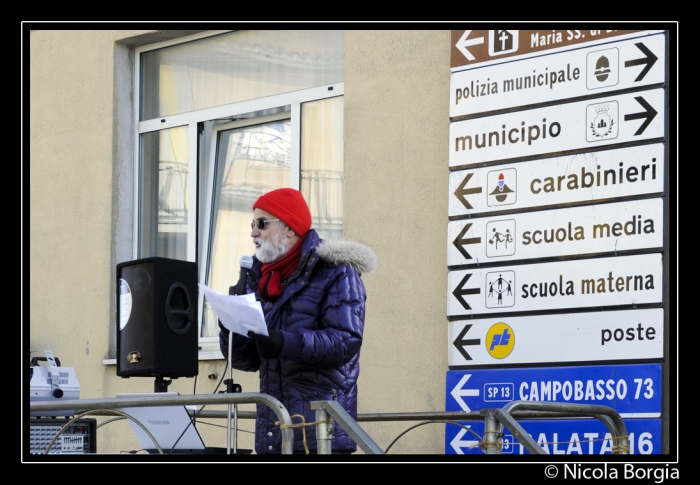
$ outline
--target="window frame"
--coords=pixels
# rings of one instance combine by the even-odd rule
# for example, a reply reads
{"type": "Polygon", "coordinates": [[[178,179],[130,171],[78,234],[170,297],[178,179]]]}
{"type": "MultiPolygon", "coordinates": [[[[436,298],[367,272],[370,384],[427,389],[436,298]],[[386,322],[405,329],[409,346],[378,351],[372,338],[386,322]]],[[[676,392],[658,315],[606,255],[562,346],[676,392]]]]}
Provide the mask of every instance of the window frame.
{"type": "MultiPolygon", "coordinates": [[[[220,132],[277,121],[289,120],[292,125],[292,130],[290,156],[290,185],[294,188],[299,189],[299,180],[293,177],[295,163],[294,154],[300,154],[300,137],[296,133],[300,129],[295,129],[291,111],[281,111],[277,113],[257,116],[220,123],[212,127],[209,136],[209,152],[202,152],[203,163],[200,164],[200,174],[202,182],[199,186],[202,190],[201,199],[203,203],[199,211],[202,229],[199,233],[201,243],[199,247],[198,274],[198,281],[207,284],[212,256],[212,240],[214,233],[214,220],[217,216],[215,211],[216,185],[216,176],[217,170],[223,168],[217,164],[226,164],[225,160],[219,160],[217,156],[220,132]]],[[[199,342],[202,347],[216,344],[218,350],[218,336],[202,336],[202,327],[204,315],[204,293],[198,292],[199,323],[199,342]]],[[[297,168],[300,174],[299,157],[295,157],[297,168]]],[[[251,253],[253,248],[251,242],[251,253]]]]}
{"type": "MultiPolygon", "coordinates": [[[[187,185],[196,189],[189,191],[187,203],[189,208],[187,223],[187,261],[198,263],[198,282],[205,281],[208,267],[213,211],[213,181],[215,166],[213,153],[216,148],[216,130],[211,127],[200,141],[200,130],[205,124],[217,121],[260,113],[260,117],[242,119],[233,123],[253,124],[266,117],[261,113],[289,108],[286,114],[291,121],[292,143],[290,166],[290,186],[299,190],[301,182],[301,108],[303,103],[344,96],[344,82],[330,84],[167,116],[140,121],[141,75],[141,54],[153,50],[233,31],[227,30],[206,32],[136,48],[134,58],[134,76],[133,80],[135,140],[133,158],[134,179],[132,253],[134,261],[144,256],[140,254],[142,177],[141,172],[141,136],[146,133],[178,127],[186,127],[189,147],[187,185]]],[[[222,359],[218,344],[218,337],[198,337],[200,347],[199,360],[222,359]]],[[[201,335],[201,320],[203,309],[203,294],[198,297],[198,335],[201,335]]]]}

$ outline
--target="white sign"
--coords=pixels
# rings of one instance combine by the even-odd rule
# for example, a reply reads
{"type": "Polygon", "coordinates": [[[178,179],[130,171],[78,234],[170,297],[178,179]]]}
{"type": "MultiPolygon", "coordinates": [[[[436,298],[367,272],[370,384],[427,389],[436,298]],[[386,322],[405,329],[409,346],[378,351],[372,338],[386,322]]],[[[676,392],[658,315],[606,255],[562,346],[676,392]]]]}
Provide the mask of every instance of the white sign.
{"type": "Polygon", "coordinates": [[[635,142],[664,137],[665,97],[663,88],[540,108],[454,122],[450,124],[449,147],[449,165],[451,169],[465,168],[487,162],[497,162],[570,150],[589,150],[609,145],[635,142]]]}
{"type": "Polygon", "coordinates": [[[448,339],[448,363],[449,367],[519,364],[611,361],[643,359],[661,359],[663,355],[663,309],[631,310],[511,317],[472,319],[449,322],[448,339]]]}
{"type": "Polygon", "coordinates": [[[591,255],[623,252],[642,249],[663,249],[663,199],[652,199],[551,210],[453,221],[448,224],[447,256],[448,267],[573,255],[591,255]]]}
{"type": "Polygon", "coordinates": [[[487,167],[470,169],[451,172],[449,176],[449,198],[448,217],[477,214],[598,201],[649,194],[662,194],[664,190],[664,144],[654,144],[601,151],[487,167]]]}
{"type": "Polygon", "coordinates": [[[665,35],[652,36],[588,47],[535,58],[452,73],[450,80],[450,118],[498,110],[585,96],[598,95],[608,92],[659,84],[665,82],[665,35]]]}
{"type": "Polygon", "coordinates": [[[660,253],[624,256],[513,266],[453,271],[448,272],[447,301],[447,317],[454,317],[513,312],[539,312],[546,310],[617,306],[641,304],[660,304],[662,300],[662,258],[660,253]]]}

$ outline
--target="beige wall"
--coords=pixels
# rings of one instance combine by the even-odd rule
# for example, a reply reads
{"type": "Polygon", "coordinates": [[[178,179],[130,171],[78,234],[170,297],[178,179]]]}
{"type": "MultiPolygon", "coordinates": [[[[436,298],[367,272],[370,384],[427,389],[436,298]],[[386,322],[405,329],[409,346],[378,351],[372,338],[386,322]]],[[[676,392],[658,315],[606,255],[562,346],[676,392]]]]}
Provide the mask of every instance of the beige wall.
{"type": "MultiPolygon", "coordinates": [[[[447,158],[450,31],[347,31],[345,38],[345,237],[373,245],[380,258],[379,270],[365,278],[368,294],[366,330],[361,359],[359,413],[444,411],[447,358],[446,286],[447,158]]],[[[31,350],[51,349],[64,366],[73,367],[81,384],[81,398],[113,397],[119,392],[152,392],[154,381],[144,378],[119,379],[113,365],[103,365],[103,360],[114,356],[115,264],[131,259],[133,214],[129,211],[133,197],[132,47],[183,33],[136,31],[37,31],[30,34],[29,275],[29,325],[23,328],[31,350]]],[[[444,453],[444,425],[432,424],[411,430],[392,447],[391,453],[444,453]]],[[[212,392],[224,369],[224,360],[201,362],[195,390],[195,379],[176,379],[169,389],[185,394],[212,392]]],[[[117,452],[139,448],[129,426],[122,420],[98,429],[98,452],[117,452]]],[[[362,423],[381,448],[386,448],[398,435],[416,422],[362,423]]],[[[202,425],[198,428],[208,446],[227,446],[224,429],[202,425]]],[[[257,375],[234,372],[234,378],[247,391],[257,391],[257,375]]],[[[252,448],[252,433],[239,434],[239,447],[252,448]]],[[[241,427],[252,431],[253,421],[242,420],[241,427]]],[[[225,420],[202,420],[225,426],[225,420]]]]}
{"type": "MultiPolygon", "coordinates": [[[[448,155],[449,31],[347,31],[345,38],[345,158],[346,176],[345,237],[367,241],[379,254],[379,270],[365,279],[368,292],[368,310],[361,361],[359,413],[444,411],[447,356],[446,287],[446,234],[448,190],[448,155]]],[[[444,426],[432,424],[417,428],[400,439],[390,451],[399,453],[444,453],[444,426]]],[[[383,449],[403,431],[417,422],[363,423],[364,428],[383,449]]]]}

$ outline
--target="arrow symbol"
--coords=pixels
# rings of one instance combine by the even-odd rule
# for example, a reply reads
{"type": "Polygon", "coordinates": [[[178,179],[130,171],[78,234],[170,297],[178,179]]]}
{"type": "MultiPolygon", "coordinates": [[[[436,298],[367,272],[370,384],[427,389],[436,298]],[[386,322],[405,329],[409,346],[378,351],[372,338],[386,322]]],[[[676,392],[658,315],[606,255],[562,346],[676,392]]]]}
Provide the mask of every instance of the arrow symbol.
{"type": "Polygon", "coordinates": [[[467,324],[457,337],[453,343],[453,344],[466,360],[473,360],[464,347],[467,346],[480,345],[481,341],[480,339],[463,339],[472,326],[472,324],[467,324]]]}
{"type": "Polygon", "coordinates": [[[471,410],[467,403],[461,398],[468,396],[479,396],[479,389],[463,389],[464,384],[471,378],[472,374],[465,374],[459,382],[453,389],[450,393],[460,406],[464,412],[470,412],[471,410]]]}
{"type": "Polygon", "coordinates": [[[632,60],[625,62],[625,67],[628,67],[640,65],[645,65],[644,69],[640,73],[634,81],[635,82],[641,81],[653,66],[658,59],[651,50],[648,49],[644,44],[640,42],[641,43],[635,43],[635,46],[639,48],[643,53],[645,57],[632,60]]]}
{"type": "Polygon", "coordinates": [[[463,297],[465,295],[476,294],[480,294],[480,288],[474,288],[464,289],[463,287],[473,274],[468,272],[465,276],[457,286],[453,293],[455,297],[461,304],[466,310],[471,310],[471,306],[467,303],[463,297]]]}
{"type": "Polygon", "coordinates": [[[455,46],[469,61],[474,61],[475,59],[474,55],[466,49],[468,47],[485,43],[484,42],[484,37],[480,37],[472,39],[467,40],[467,38],[472,31],[470,30],[466,30],[455,46]]]}
{"type": "Polygon", "coordinates": [[[466,200],[465,195],[481,193],[482,189],[481,187],[475,188],[465,189],[466,185],[472,177],[474,173],[468,173],[467,175],[460,184],[455,191],[454,194],[467,209],[473,209],[473,206],[466,200]]]}
{"type": "MultiPolygon", "coordinates": [[[[472,448],[479,445],[479,441],[473,440],[462,440],[462,437],[468,432],[468,429],[461,429],[450,443],[450,444],[456,452],[458,454],[464,454],[462,448],[466,447],[471,449],[472,448]]],[[[466,425],[466,428],[470,428],[470,425],[466,425]]]]}
{"type": "Polygon", "coordinates": [[[658,113],[643,97],[639,96],[634,98],[645,110],[644,112],[641,112],[630,114],[625,115],[624,120],[626,121],[640,119],[645,119],[644,123],[643,123],[634,134],[635,136],[639,135],[644,132],[647,127],[658,113]]]}
{"type": "Polygon", "coordinates": [[[465,238],[463,237],[469,230],[473,224],[468,222],[453,242],[453,244],[459,251],[463,255],[465,259],[473,259],[463,246],[469,244],[478,244],[482,242],[480,237],[465,238]]]}

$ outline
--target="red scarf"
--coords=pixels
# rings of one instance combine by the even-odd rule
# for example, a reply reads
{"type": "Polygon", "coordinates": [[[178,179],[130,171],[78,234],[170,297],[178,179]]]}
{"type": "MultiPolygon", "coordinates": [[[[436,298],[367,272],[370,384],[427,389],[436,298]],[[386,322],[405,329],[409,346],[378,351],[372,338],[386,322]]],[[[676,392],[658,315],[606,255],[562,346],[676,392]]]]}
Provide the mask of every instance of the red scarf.
{"type": "Polygon", "coordinates": [[[259,288],[261,298],[266,301],[275,301],[280,294],[285,285],[286,281],[294,272],[298,268],[303,238],[301,239],[280,259],[271,263],[264,263],[261,268],[261,278],[259,288]]]}

